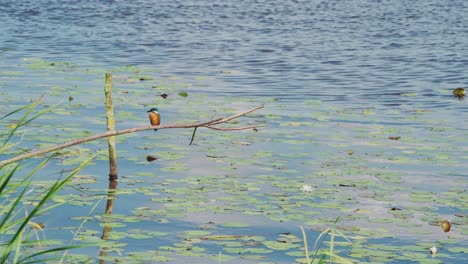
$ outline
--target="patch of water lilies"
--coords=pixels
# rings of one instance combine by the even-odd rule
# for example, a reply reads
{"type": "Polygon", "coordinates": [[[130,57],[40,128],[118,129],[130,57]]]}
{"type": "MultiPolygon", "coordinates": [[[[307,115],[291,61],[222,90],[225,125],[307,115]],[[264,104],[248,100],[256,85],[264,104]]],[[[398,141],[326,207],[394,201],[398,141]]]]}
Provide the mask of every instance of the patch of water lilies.
{"type": "MultiPolygon", "coordinates": [[[[118,139],[119,166],[119,181],[113,214],[89,213],[89,208],[107,197],[107,165],[105,141],[97,141],[61,151],[50,163],[50,173],[32,185],[36,191],[45,186],[60,172],[96,154],[96,160],[70,181],[70,187],[53,198],[54,203],[62,203],[60,225],[51,217],[44,230],[49,238],[59,229],[68,230],[86,220],[74,239],[98,243],[103,253],[98,258],[105,261],[146,262],[174,261],[184,258],[236,263],[242,260],[252,263],[275,261],[282,263],[307,263],[299,226],[307,227],[309,240],[314,240],[324,230],[334,225],[336,217],[341,216],[336,228],[351,241],[338,239],[332,243],[327,239],[319,250],[319,256],[334,257],[334,263],[371,262],[459,263],[468,246],[468,217],[462,213],[467,211],[466,172],[465,134],[459,122],[443,118],[454,110],[447,108],[445,116],[429,111],[423,102],[388,109],[379,107],[349,107],[337,102],[307,101],[295,104],[294,108],[282,100],[233,98],[198,94],[195,87],[211,81],[203,77],[185,81],[194,83],[189,85],[150,69],[129,66],[114,70],[117,128],[126,128],[148,124],[145,109],[156,104],[161,110],[163,122],[172,123],[199,121],[217,116],[225,116],[252,104],[265,103],[266,107],[262,112],[245,118],[247,124],[262,122],[269,128],[248,131],[223,133],[204,129],[198,130],[193,146],[188,146],[192,131],[172,130],[134,134],[118,139]],[[111,229],[105,242],[100,239],[104,229],[111,229]],[[437,254],[428,254],[432,246],[438,249],[437,254]],[[148,156],[157,157],[151,162],[146,161],[148,156]]],[[[102,100],[102,71],[94,71],[71,64],[28,59],[21,70],[42,78],[42,83],[35,83],[32,95],[50,92],[44,103],[50,105],[63,101],[53,112],[18,130],[13,139],[20,143],[22,149],[9,150],[3,154],[25,151],[100,132],[105,128],[102,100]],[[64,121],[71,124],[64,126],[56,124],[64,121]]],[[[69,254],[70,261],[91,262],[96,253],[76,254],[69,254]]],[[[14,93],[0,97],[6,110],[25,102],[13,102],[14,93]]],[[[2,127],[14,127],[17,122],[13,120],[0,120],[2,127]]],[[[22,74],[10,75],[10,82],[20,81],[22,74]]]]}

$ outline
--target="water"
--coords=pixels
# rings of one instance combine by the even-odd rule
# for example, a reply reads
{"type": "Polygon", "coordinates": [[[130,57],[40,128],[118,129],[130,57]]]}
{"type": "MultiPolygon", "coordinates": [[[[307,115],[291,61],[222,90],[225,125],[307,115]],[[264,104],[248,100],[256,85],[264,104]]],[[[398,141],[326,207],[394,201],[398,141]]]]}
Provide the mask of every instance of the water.
{"type": "MultiPolygon", "coordinates": [[[[5,0],[1,3],[0,52],[0,92],[4,103],[0,108],[3,114],[47,91],[46,102],[50,105],[71,95],[76,99],[64,106],[64,114],[36,120],[38,134],[54,135],[62,142],[66,139],[103,131],[101,90],[104,71],[132,65],[156,79],[152,82],[131,82],[126,79],[128,73],[115,73],[118,128],[147,124],[142,110],[156,102],[160,104],[164,122],[207,119],[205,112],[225,114],[220,108],[245,109],[266,101],[266,107],[260,115],[246,120],[266,123],[270,127],[255,134],[224,134],[200,132],[193,147],[185,146],[192,133],[166,132],[130,136],[118,144],[121,179],[119,188],[130,193],[119,197],[114,213],[135,220],[117,231],[136,233],[140,229],[153,229],[171,233],[157,241],[159,246],[180,242],[185,232],[211,222],[216,226],[214,234],[253,234],[275,240],[278,234],[290,232],[300,237],[299,225],[327,227],[320,219],[333,219],[342,213],[341,224],[348,229],[358,225],[364,232],[377,230],[375,245],[412,245],[424,243],[450,248],[449,238],[437,228],[428,224],[439,218],[447,218],[456,223],[452,237],[461,240],[460,247],[466,247],[466,217],[455,217],[466,209],[467,160],[466,125],[466,102],[454,99],[450,90],[465,85],[467,77],[468,39],[467,3],[463,1],[265,1],[212,1],[84,0],[66,4],[51,0],[21,1],[5,0]],[[156,95],[167,90],[153,89],[154,83],[189,91],[188,100],[163,100],[156,95]],[[77,68],[35,70],[27,67],[36,59],[75,64],[77,68]],[[389,217],[387,212],[392,206],[415,211],[413,217],[389,217]],[[301,185],[312,185],[318,198],[312,201],[297,190],[301,185]],[[134,215],[144,214],[145,208],[155,210],[166,208],[172,209],[142,220],[134,215]],[[230,221],[247,222],[249,227],[235,229],[217,226],[230,221]],[[161,161],[149,164],[142,162],[148,153],[161,157],[161,161]],[[71,127],[40,127],[65,120],[71,127]],[[418,225],[414,234],[403,228],[407,222],[418,225]],[[171,220],[169,224],[162,224],[151,217],[171,220]],[[200,193],[196,180],[210,192],[200,193]],[[336,186],[350,183],[358,184],[356,188],[336,186]],[[387,136],[401,136],[402,140],[390,141],[387,136]],[[165,153],[179,153],[183,158],[174,158],[165,153]],[[180,193],[187,185],[192,192],[180,193]],[[181,214],[174,207],[181,207],[186,214],[181,214]],[[245,146],[237,144],[244,141],[253,145],[245,146]],[[356,154],[347,155],[351,148],[356,154]],[[354,213],[364,211],[360,217],[354,213]],[[421,195],[427,202],[418,200],[421,195]]],[[[105,154],[95,164],[86,168],[83,174],[95,176],[96,182],[82,187],[102,195],[107,185],[105,154]]],[[[47,226],[78,226],[81,222],[69,218],[88,214],[89,207],[69,206],[66,214],[43,219],[47,226]]],[[[56,161],[47,177],[55,176],[71,157],[89,155],[104,147],[99,143],[93,143],[56,161]]],[[[33,148],[39,143],[55,141],[53,137],[46,139],[27,133],[22,146],[33,148]]],[[[462,253],[445,251],[444,263],[464,263],[462,253]]],[[[287,264],[295,260],[275,250],[270,260],[287,264]]],[[[121,241],[130,242],[123,255],[141,247],[132,237],[121,241]]],[[[85,228],[100,233],[100,222],[94,218],[85,228]]],[[[154,241],[142,240],[141,250],[154,250],[154,241]]],[[[217,255],[220,242],[212,247],[207,246],[210,255],[217,255]]],[[[356,240],[353,248],[345,252],[359,252],[361,244],[356,240]]],[[[364,256],[365,260],[383,262],[378,256],[364,256]]],[[[310,233],[310,244],[317,233],[310,233]]],[[[175,261],[182,264],[182,256],[175,261]]],[[[95,256],[94,248],[88,255],[95,256]]]]}
{"type": "MultiPolygon", "coordinates": [[[[350,2],[334,1],[156,1],[80,1],[64,4],[43,0],[37,1],[2,1],[0,12],[3,18],[0,42],[0,48],[9,49],[2,60],[33,56],[47,59],[73,62],[88,67],[113,67],[119,65],[147,65],[171,74],[214,76],[222,82],[221,86],[205,88],[206,92],[237,94],[249,96],[270,96],[294,100],[309,98],[358,102],[362,104],[378,102],[388,107],[409,103],[398,96],[402,93],[414,92],[431,97],[436,89],[463,85],[466,78],[467,52],[465,45],[467,41],[465,13],[468,9],[464,1],[441,2],[437,1],[354,1],[350,2]],[[222,74],[232,71],[237,74],[222,74]]],[[[431,104],[430,98],[423,98],[431,104]]]]}

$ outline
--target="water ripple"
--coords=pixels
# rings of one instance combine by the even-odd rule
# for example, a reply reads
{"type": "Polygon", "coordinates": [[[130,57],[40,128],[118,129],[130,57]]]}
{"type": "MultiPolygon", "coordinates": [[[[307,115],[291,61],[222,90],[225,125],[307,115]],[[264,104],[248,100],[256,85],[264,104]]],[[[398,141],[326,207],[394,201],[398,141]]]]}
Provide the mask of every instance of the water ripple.
{"type": "MultiPolygon", "coordinates": [[[[434,91],[463,85],[467,78],[466,70],[468,53],[465,45],[468,41],[465,27],[467,6],[463,1],[457,0],[444,3],[437,1],[414,1],[410,3],[389,3],[381,1],[277,1],[250,1],[246,3],[229,0],[175,2],[166,0],[156,2],[144,0],[128,1],[78,1],[61,5],[50,0],[21,1],[5,0],[0,7],[0,11],[4,16],[0,37],[1,49],[11,49],[9,57],[42,56],[100,67],[110,67],[133,64],[142,64],[192,76],[207,75],[226,81],[232,92],[255,96],[263,94],[282,97],[307,99],[318,97],[339,100],[361,100],[370,104],[381,103],[386,106],[397,106],[408,101],[392,94],[413,92],[419,94],[428,89],[434,91]],[[233,70],[245,73],[242,77],[226,77],[218,73],[233,70]]],[[[208,92],[223,92],[214,87],[203,87],[208,92]]],[[[411,100],[424,102],[429,96],[421,96],[411,100]]]]}

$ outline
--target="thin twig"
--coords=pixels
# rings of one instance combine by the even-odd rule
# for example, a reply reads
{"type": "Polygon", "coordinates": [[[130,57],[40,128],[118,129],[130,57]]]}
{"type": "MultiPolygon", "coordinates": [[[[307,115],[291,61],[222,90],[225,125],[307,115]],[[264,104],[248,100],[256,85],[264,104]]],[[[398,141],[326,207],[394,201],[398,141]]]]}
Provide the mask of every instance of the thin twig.
{"type": "Polygon", "coordinates": [[[195,127],[192,135],[191,140],[189,144],[190,145],[192,145],[195,135],[196,131],[198,127],[195,127]]]}
{"type": "Polygon", "coordinates": [[[259,105],[261,106],[258,106],[249,110],[245,111],[244,112],[233,115],[226,118],[224,118],[216,122],[211,123],[211,125],[217,125],[215,124],[225,123],[231,120],[247,114],[262,108],[265,106],[263,105],[259,105]]]}
{"type": "Polygon", "coordinates": [[[204,126],[204,127],[215,130],[222,131],[234,131],[250,129],[255,128],[261,127],[265,127],[267,125],[263,125],[263,124],[261,125],[255,125],[243,127],[226,128],[222,128],[210,126],[204,126]]]}

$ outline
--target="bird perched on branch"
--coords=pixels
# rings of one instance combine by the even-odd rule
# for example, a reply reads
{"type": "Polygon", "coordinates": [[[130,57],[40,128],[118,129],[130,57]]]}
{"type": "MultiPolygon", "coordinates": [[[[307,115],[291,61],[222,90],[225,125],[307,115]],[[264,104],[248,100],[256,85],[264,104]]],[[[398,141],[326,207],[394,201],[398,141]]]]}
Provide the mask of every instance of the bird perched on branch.
{"type": "MultiPolygon", "coordinates": [[[[151,109],[147,111],[149,113],[149,117],[151,125],[154,126],[160,125],[160,116],[158,112],[158,108],[156,106],[155,108],[151,108],[151,109]]],[[[154,131],[157,131],[159,129],[154,129],[154,131]]]]}

